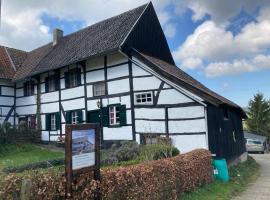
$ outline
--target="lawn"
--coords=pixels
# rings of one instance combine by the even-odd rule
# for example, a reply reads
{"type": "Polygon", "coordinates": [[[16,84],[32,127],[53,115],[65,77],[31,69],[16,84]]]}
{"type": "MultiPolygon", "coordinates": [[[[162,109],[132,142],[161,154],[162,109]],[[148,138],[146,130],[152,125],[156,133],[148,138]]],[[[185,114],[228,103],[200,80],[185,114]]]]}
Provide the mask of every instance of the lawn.
{"type": "Polygon", "coordinates": [[[255,181],[259,174],[259,166],[253,158],[249,156],[247,161],[243,163],[241,163],[236,166],[230,168],[229,170],[231,179],[228,183],[224,183],[219,181],[215,181],[212,183],[208,185],[202,187],[197,190],[197,191],[184,194],[180,199],[183,200],[228,200],[230,199],[237,194],[238,194],[246,189],[247,185],[251,182],[255,181]]]}
{"type": "Polygon", "coordinates": [[[1,146],[0,163],[0,170],[7,167],[18,167],[26,164],[38,162],[48,160],[59,158],[64,158],[64,153],[62,152],[55,152],[44,149],[36,145],[32,144],[20,144],[14,145],[16,144],[11,144],[7,145],[1,146]]]}

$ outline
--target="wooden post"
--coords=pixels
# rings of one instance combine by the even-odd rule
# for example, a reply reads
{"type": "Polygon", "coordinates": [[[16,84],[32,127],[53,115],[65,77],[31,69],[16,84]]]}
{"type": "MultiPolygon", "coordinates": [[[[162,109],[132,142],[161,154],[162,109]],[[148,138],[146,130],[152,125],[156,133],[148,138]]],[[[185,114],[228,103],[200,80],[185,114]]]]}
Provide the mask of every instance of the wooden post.
{"type": "Polygon", "coordinates": [[[31,189],[32,185],[32,181],[29,179],[26,179],[22,180],[21,190],[20,199],[23,200],[30,200],[31,189]]]}

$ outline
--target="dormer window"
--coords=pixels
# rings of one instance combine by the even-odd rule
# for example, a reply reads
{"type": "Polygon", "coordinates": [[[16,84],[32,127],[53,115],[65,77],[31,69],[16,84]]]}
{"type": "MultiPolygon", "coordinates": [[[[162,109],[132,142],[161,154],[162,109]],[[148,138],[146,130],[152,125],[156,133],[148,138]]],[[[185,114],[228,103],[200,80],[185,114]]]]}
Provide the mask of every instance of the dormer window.
{"type": "Polygon", "coordinates": [[[76,87],[81,85],[81,70],[80,68],[77,68],[70,70],[67,72],[65,72],[65,87],[68,88],[76,87]]]}
{"type": "Polygon", "coordinates": [[[34,83],[31,81],[27,81],[24,85],[24,96],[30,96],[34,95],[34,83]]]}
{"type": "Polygon", "coordinates": [[[60,80],[59,75],[55,74],[56,75],[50,76],[45,78],[45,92],[50,92],[57,91],[59,89],[60,85],[60,80]]]}

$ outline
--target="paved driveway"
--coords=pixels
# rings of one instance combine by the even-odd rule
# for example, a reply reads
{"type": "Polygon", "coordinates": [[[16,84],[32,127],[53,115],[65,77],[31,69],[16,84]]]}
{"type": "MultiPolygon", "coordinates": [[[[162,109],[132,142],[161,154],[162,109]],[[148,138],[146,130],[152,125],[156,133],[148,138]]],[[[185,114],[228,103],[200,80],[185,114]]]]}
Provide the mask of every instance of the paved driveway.
{"type": "Polygon", "coordinates": [[[261,165],[260,174],[260,175],[257,180],[248,187],[246,191],[241,194],[240,196],[235,198],[235,200],[270,200],[270,154],[251,154],[252,157],[261,165]]]}

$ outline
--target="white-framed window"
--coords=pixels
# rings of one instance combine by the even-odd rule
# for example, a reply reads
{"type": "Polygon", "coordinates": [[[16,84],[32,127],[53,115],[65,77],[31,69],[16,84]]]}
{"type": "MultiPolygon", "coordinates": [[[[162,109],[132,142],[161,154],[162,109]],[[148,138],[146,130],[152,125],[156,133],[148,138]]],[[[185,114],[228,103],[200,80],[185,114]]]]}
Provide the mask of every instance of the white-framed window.
{"type": "Polygon", "coordinates": [[[50,77],[48,81],[49,91],[50,92],[55,91],[55,81],[54,77],[50,77]]]}
{"type": "Polygon", "coordinates": [[[143,93],[139,93],[135,94],[135,103],[138,104],[152,104],[153,102],[153,93],[151,92],[145,92],[143,93]]]}
{"type": "Polygon", "coordinates": [[[145,144],[157,144],[158,142],[158,136],[156,135],[144,135],[144,140],[145,144]]]}
{"type": "Polygon", "coordinates": [[[71,114],[71,120],[72,124],[78,124],[78,112],[77,111],[73,111],[71,114]]]}
{"type": "Polygon", "coordinates": [[[118,106],[110,106],[109,109],[109,121],[110,125],[120,125],[120,112],[119,108],[121,107],[118,106]]]}
{"type": "Polygon", "coordinates": [[[96,83],[98,84],[94,84],[93,87],[93,95],[96,96],[101,96],[105,95],[105,83],[96,83]]]}
{"type": "Polygon", "coordinates": [[[71,70],[69,74],[70,82],[70,87],[76,87],[78,85],[77,80],[77,73],[76,72],[78,71],[74,70],[71,70]]]}
{"type": "Polygon", "coordinates": [[[56,130],[56,115],[55,114],[51,114],[51,125],[50,123],[51,127],[51,130],[56,130]]]}

